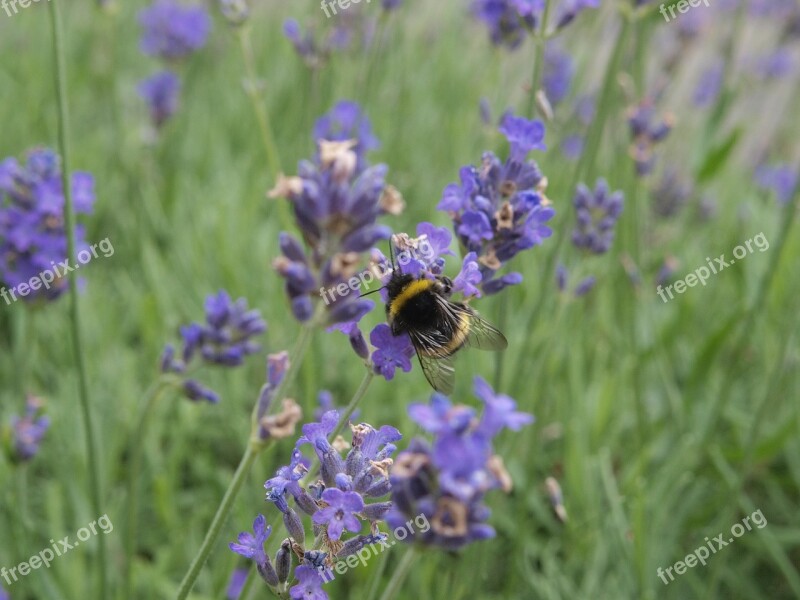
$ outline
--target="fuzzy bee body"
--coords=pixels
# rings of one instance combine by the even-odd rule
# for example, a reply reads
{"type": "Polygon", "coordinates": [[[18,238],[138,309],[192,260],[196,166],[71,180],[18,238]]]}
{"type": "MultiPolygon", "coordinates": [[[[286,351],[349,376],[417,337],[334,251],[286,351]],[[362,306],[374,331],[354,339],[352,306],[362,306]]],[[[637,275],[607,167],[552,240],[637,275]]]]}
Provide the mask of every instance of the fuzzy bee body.
{"type": "Polygon", "coordinates": [[[394,336],[408,334],[414,347],[422,369],[428,381],[435,390],[447,394],[452,393],[455,373],[452,363],[452,356],[466,345],[486,350],[501,350],[507,347],[507,342],[502,333],[482,319],[475,311],[466,304],[449,300],[452,284],[446,276],[435,279],[417,278],[409,274],[401,274],[395,271],[386,286],[388,298],[386,308],[387,320],[394,336]]]}

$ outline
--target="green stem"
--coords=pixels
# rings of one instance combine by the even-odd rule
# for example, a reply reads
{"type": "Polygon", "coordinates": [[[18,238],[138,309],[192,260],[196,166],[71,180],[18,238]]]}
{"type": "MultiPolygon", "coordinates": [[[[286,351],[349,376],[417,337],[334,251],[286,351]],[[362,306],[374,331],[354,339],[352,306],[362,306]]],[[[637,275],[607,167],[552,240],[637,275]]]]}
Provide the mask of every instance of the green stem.
{"type": "MultiPolygon", "coordinates": [[[[52,30],[53,54],[55,65],[55,84],[58,107],[58,131],[59,147],[62,163],[61,173],[63,190],[65,200],[64,211],[68,257],[74,260],[76,247],[75,236],[75,217],[70,178],[71,166],[69,119],[66,64],[60,5],[62,0],[49,0],[52,30]]],[[[70,296],[70,316],[73,351],[77,365],[79,386],[79,397],[88,459],[90,496],[93,513],[97,515],[103,514],[98,454],[96,450],[87,372],[84,359],[83,342],[81,333],[80,308],[76,277],[68,277],[70,296]]],[[[101,598],[109,598],[107,562],[107,553],[105,536],[97,536],[98,546],[98,562],[101,598]]]]}
{"type": "Polygon", "coordinates": [[[162,378],[153,386],[147,394],[145,403],[138,424],[126,446],[130,463],[127,485],[127,529],[125,539],[125,557],[123,569],[123,597],[127,599],[132,597],[131,581],[132,566],[136,549],[138,510],[138,482],[141,470],[144,442],[156,404],[166,390],[176,385],[175,379],[162,378]]]}
{"type": "Polygon", "coordinates": [[[187,598],[219,535],[223,525],[254,462],[257,455],[257,450],[253,444],[248,443],[246,450],[237,468],[234,476],[213,519],[199,550],[180,586],[176,599],[181,600],[187,598]]]}
{"type": "Polygon", "coordinates": [[[237,35],[247,77],[246,92],[252,103],[259,127],[272,177],[275,179],[281,171],[279,152],[275,140],[268,114],[263,105],[264,99],[258,87],[258,79],[255,67],[255,63],[251,40],[249,27],[245,26],[239,30],[237,35]]]}
{"type": "Polygon", "coordinates": [[[375,600],[388,560],[386,556],[382,556],[378,563],[378,567],[373,574],[371,578],[371,582],[368,595],[368,600],[375,600]]]}
{"type": "Polygon", "coordinates": [[[551,0],[546,0],[540,27],[534,38],[534,50],[533,71],[531,81],[531,87],[527,111],[528,118],[533,118],[535,115],[535,105],[536,93],[539,87],[544,67],[544,51],[547,38],[546,33],[546,29],[549,18],[549,14],[551,5],[551,0]]]}
{"type": "Polygon", "coordinates": [[[370,364],[357,390],[349,403],[341,415],[337,426],[332,433],[330,438],[335,439],[346,425],[350,417],[363,397],[365,396],[367,390],[375,375],[370,364]]]}
{"type": "MultiPolygon", "coordinates": [[[[220,534],[223,525],[254,462],[257,455],[270,444],[270,440],[265,441],[258,438],[259,426],[255,417],[258,409],[258,398],[253,411],[254,416],[250,440],[233,478],[214,517],[203,541],[189,569],[180,585],[176,600],[185,600],[193,587],[199,574],[220,534]]],[[[312,320],[312,324],[303,327],[297,342],[290,356],[290,362],[283,379],[276,389],[273,396],[273,405],[277,405],[284,392],[294,379],[296,373],[309,344],[314,324],[317,320],[312,320]]]]}
{"type": "Polygon", "coordinates": [[[417,552],[414,547],[410,547],[403,557],[400,563],[395,571],[380,600],[393,600],[409,572],[417,556],[417,552]]]}

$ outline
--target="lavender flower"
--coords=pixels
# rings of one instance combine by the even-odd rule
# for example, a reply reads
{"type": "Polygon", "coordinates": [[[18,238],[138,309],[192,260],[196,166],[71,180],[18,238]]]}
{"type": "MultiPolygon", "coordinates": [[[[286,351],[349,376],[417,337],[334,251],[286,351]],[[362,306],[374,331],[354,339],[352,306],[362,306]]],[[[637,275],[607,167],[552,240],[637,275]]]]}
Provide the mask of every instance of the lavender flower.
{"type": "Polygon", "coordinates": [[[345,492],[336,488],[329,488],[324,491],[320,499],[328,505],[313,514],[313,524],[327,526],[327,532],[330,539],[335,541],[340,539],[344,529],[356,533],[360,531],[362,526],[356,515],[364,509],[364,501],[360,494],[353,492],[345,492]]]}
{"type": "Polygon", "coordinates": [[[266,524],[266,520],[264,516],[259,514],[254,521],[253,526],[253,534],[246,532],[239,533],[238,542],[233,542],[229,544],[230,549],[236,553],[255,562],[258,571],[261,576],[269,585],[274,587],[278,585],[279,581],[272,562],[264,549],[264,545],[271,533],[272,528],[266,524]]]}
{"type": "Polygon", "coordinates": [[[400,526],[409,519],[422,515],[431,525],[427,530],[414,531],[405,540],[455,550],[475,541],[493,537],[494,529],[486,523],[490,511],[483,502],[488,491],[499,488],[509,492],[513,483],[499,456],[493,454],[492,439],[506,428],[516,430],[534,421],[532,416],[516,410],[516,403],[510,397],[496,393],[483,379],[475,377],[475,393],[484,403],[484,413],[477,419],[472,409],[465,406],[454,406],[441,394],[433,394],[429,410],[418,404],[409,406],[409,415],[424,429],[433,434],[433,444],[420,439],[413,439],[407,450],[399,454],[390,474],[392,489],[392,507],[386,516],[387,523],[394,528],[400,526]]]}
{"type": "MultiPolygon", "coordinates": [[[[287,19],[283,25],[283,32],[307,67],[311,69],[322,68],[335,51],[343,50],[352,44],[357,30],[361,30],[364,47],[369,47],[374,31],[374,22],[364,19],[354,12],[348,11],[339,15],[334,19],[334,26],[317,37],[315,30],[311,28],[304,30],[296,19],[287,19]]],[[[326,4],[323,9],[329,8],[326,4]]]]}
{"type": "Polygon", "coordinates": [[[319,295],[325,303],[325,321],[329,324],[349,322],[355,323],[375,306],[372,301],[360,299],[356,291],[366,281],[355,278],[363,251],[367,251],[377,242],[390,237],[391,229],[376,222],[378,217],[395,210],[401,200],[396,191],[385,183],[386,165],[368,166],[363,153],[376,145],[369,123],[355,104],[347,103],[338,105],[315,126],[315,134],[333,137],[333,141],[320,138],[318,142],[319,149],[313,161],[301,161],[296,177],[281,177],[269,197],[284,197],[292,203],[298,227],[301,231],[305,245],[287,233],[280,234],[281,256],[275,260],[274,267],[285,280],[285,288],[295,318],[304,323],[313,317],[315,297],[319,295]],[[341,139],[351,135],[357,136],[351,139],[341,139]]]}
{"type": "Polygon", "coordinates": [[[623,195],[621,191],[610,193],[608,185],[603,179],[598,179],[594,192],[582,183],[578,185],[573,202],[576,212],[577,225],[572,235],[573,244],[578,248],[585,249],[596,254],[601,254],[607,252],[613,242],[615,225],[623,209],[623,195]]]}
{"type": "Polygon", "coordinates": [[[139,21],[143,30],[140,46],[144,54],[161,57],[166,60],[174,60],[181,59],[202,48],[205,44],[211,28],[211,19],[202,5],[189,6],[183,5],[173,0],[157,0],[154,4],[139,13],[139,21]]]}
{"type": "Polygon", "coordinates": [[[10,600],[10,596],[0,585],[0,600],[10,600]]]}
{"type": "Polygon", "coordinates": [[[575,289],[574,294],[576,298],[582,297],[588,294],[594,287],[596,283],[596,277],[592,276],[589,276],[579,282],[575,289]]]}
{"type": "MultiPolygon", "coordinates": [[[[66,271],[62,272],[61,263],[68,259],[74,264],[76,257],[68,257],[64,213],[65,204],[58,155],[50,149],[36,149],[29,152],[24,167],[11,157],[0,162],[0,282],[27,301],[55,300],[68,289],[66,271]],[[38,276],[45,271],[55,275],[54,280],[43,285],[38,276]],[[28,284],[35,277],[40,285],[36,288],[28,284]]],[[[72,175],[71,182],[75,213],[90,214],[95,199],[93,178],[89,173],[77,172],[72,175]]],[[[84,228],[80,224],[76,228],[76,253],[89,251],[84,238],[84,228]]],[[[1,293],[8,304],[7,291],[4,287],[1,293]]]]}
{"type": "Polygon", "coordinates": [[[177,111],[181,84],[177,76],[172,72],[167,70],[155,74],[141,82],[138,88],[139,94],[148,104],[151,120],[156,128],[161,128],[166,121],[177,111]]]}
{"type": "MultiPolygon", "coordinates": [[[[303,425],[303,434],[298,440],[290,464],[279,469],[274,477],[266,481],[266,499],[274,504],[282,514],[284,522],[291,537],[284,542],[284,547],[292,546],[295,552],[304,559],[294,574],[300,582],[295,588],[309,589],[308,593],[316,593],[319,584],[309,575],[309,571],[318,577],[320,572],[331,578],[330,568],[336,560],[347,557],[367,545],[381,542],[385,537],[376,533],[378,524],[390,509],[391,502],[379,500],[390,492],[388,473],[396,447],[394,443],[403,437],[397,429],[388,425],[377,429],[366,423],[351,426],[352,438],[346,458],[341,456],[340,451],[348,445],[340,438],[329,440],[339,421],[339,412],[327,411],[318,422],[303,425]],[[320,464],[320,479],[303,485],[310,466],[299,450],[303,445],[310,445],[316,454],[320,464]],[[359,532],[366,520],[373,533],[344,539],[345,532],[359,532]],[[306,536],[301,514],[311,517],[314,536],[306,536]],[[314,547],[306,546],[306,539],[315,540],[314,547]],[[300,513],[289,505],[290,496],[300,513]]],[[[288,573],[287,555],[279,553],[275,560],[279,575],[288,573]]]]}
{"type": "Polygon", "coordinates": [[[290,597],[294,600],[328,600],[328,596],[321,588],[323,581],[316,569],[305,565],[299,565],[295,570],[295,576],[298,583],[290,589],[290,597]]]}
{"type": "MultiPolygon", "coordinates": [[[[252,339],[266,331],[266,324],[257,310],[248,310],[246,299],[240,298],[234,303],[226,291],[221,290],[216,294],[208,297],[205,304],[206,324],[192,323],[179,329],[183,340],[183,347],[180,359],[175,357],[175,348],[169,344],[164,349],[161,359],[161,373],[184,374],[188,365],[197,358],[205,364],[228,367],[236,367],[242,365],[246,356],[259,352],[262,347],[252,339]]],[[[218,396],[194,380],[185,380],[184,391],[191,400],[218,401],[218,396]]]]}
{"type": "Polygon", "coordinates": [[[552,105],[556,105],[566,98],[569,92],[570,87],[574,74],[574,64],[572,58],[558,46],[553,44],[546,45],[544,56],[544,66],[542,79],[542,83],[546,96],[552,105]]]}
{"type": "Polygon", "coordinates": [[[757,168],[755,172],[755,179],[756,183],[760,188],[772,191],[780,204],[784,205],[789,202],[797,191],[800,178],[797,170],[787,164],[773,165],[775,166],[762,165],[757,168]]]}
{"type": "Polygon", "coordinates": [[[368,164],[365,157],[366,153],[380,147],[380,142],[372,132],[371,123],[357,103],[352,101],[343,100],[339,102],[326,114],[321,117],[315,122],[312,133],[314,140],[323,140],[339,142],[344,142],[351,139],[357,141],[352,149],[357,158],[356,174],[361,173],[368,164]]]}
{"type": "Polygon", "coordinates": [[[534,161],[526,161],[527,154],[534,149],[544,150],[544,125],[539,121],[532,121],[506,114],[501,121],[500,132],[506,136],[510,145],[509,158],[503,163],[491,152],[484,153],[481,167],[465,166],[460,171],[461,183],[447,185],[438,208],[449,213],[460,243],[468,252],[475,252],[482,277],[480,287],[485,294],[495,293],[508,285],[518,283],[522,279],[516,274],[497,284],[493,283],[498,270],[520,252],[542,243],[553,232],[544,224],[553,217],[554,212],[544,194],[546,182],[534,161]]]}
{"type": "Polygon", "coordinates": [[[48,417],[40,415],[44,404],[39,398],[29,395],[26,399],[24,417],[12,416],[11,423],[10,457],[13,462],[26,462],[34,458],[39,451],[39,447],[50,425],[48,417]]]}
{"type": "Polygon", "coordinates": [[[539,17],[544,8],[544,0],[474,0],[472,4],[472,11],[475,17],[488,27],[491,41],[495,45],[503,45],[511,50],[515,49],[524,41],[525,37],[535,31],[539,21],[539,17]]]}
{"type": "Polygon", "coordinates": [[[666,114],[662,119],[658,119],[652,100],[646,99],[628,111],[628,121],[632,139],[630,153],[634,160],[637,174],[641,176],[649,174],[655,165],[653,150],[654,146],[665,139],[674,125],[674,119],[671,114],[666,114]]]}

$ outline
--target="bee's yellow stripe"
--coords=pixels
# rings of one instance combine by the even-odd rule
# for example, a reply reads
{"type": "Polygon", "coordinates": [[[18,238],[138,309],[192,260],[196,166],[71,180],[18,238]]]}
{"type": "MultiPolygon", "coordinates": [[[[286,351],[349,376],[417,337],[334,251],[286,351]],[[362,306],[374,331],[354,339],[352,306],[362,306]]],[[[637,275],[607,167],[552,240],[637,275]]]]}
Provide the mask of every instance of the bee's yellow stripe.
{"type": "Polygon", "coordinates": [[[419,294],[430,289],[433,285],[433,281],[426,279],[419,279],[411,282],[399,293],[391,303],[389,307],[389,312],[392,317],[396,316],[402,308],[410,299],[419,294]]]}
{"type": "Polygon", "coordinates": [[[464,312],[459,315],[459,322],[456,330],[453,336],[447,343],[435,348],[430,348],[426,350],[417,350],[424,356],[435,358],[445,358],[455,353],[465,342],[471,330],[471,316],[464,312]]]}

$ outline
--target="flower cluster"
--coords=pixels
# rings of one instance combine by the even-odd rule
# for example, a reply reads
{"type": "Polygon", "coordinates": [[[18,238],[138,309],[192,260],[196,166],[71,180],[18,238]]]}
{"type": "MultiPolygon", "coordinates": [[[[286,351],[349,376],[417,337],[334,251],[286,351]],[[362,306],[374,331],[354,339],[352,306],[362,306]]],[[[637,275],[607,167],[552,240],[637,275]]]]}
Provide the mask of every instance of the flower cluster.
{"type": "Polygon", "coordinates": [[[211,20],[203,5],[187,6],[173,0],[157,0],[154,4],[140,12],[139,21],[143,31],[140,46],[143,53],[170,61],[184,58],[205,46],[211,27],[211,20]]]}
{"type": "MultiPolygon", "coordinates": [[[[241,298],[234,302],[226,291],[221,290],[215,295],[208,296],[205,303],[206,324],[192,323],[179,329],[184,342],[181,355],[177,358],[174,346],[169,343],[161,355],[161,373],[170,373],[183,374],[195,358],[207,364],[228,367],[236,367],[242,365],[246,356],[259,352],[261,347],[252,339],[266,331],[266,324],[257,310],[248,310],[246,300],[241,298]]],[[[219,402],[219,396],[214,392],[193,379],[186,379],[183,384],[183,391],[189,399],[194,401],[205,400],[214,403],[219,402]]]]}
{"type": "Polygon", "coordinates": [[[465,166],[460,171],[461,183],[447,185],[437,209],[448,212],[460,243],[477,260],[482,278],[480,288],[484,294],[495,294],[510,285],[521,283],[522,279],[520,273],[510,273],[496,278],[497,271],[520,252],[540,244],[553,233],[545,224],[555,214],[544,194],[547,182],[535,162],[525,160],[531,150],[544,150],[544,126],[539,120],[528,120],[507,113],[501,121],[500,132],[504,134],[510,143],[510,152],[507,160],[503,163],[491,152],[484,153],[481,167],[465,166]]]}
{"type": "Polygon", "coordinates": [[[654,146],[665,139],[674,125],[674,118],[669,113],[659,119],[653,102],[648,98],[629,110],[628,122],[632,140],[629,152],[635,162],[636,172],[639,176],[647,175],[652,171],[655,164],[655,157],[653,151],[654,146]]]}
{"type": "Polygon", "coordinates": [[[572,234],[573,244],[577,247],[598,254],[606,253],[613,242],[616,223],[623,210],[623,193],[618,191],[611,193],[605,180],[599,179],[596,184],[594,192],[582,183],[578,185],[573,202],[576,213],[577,224],[572,234]]]}
{"type": "Polygon", "coordinates": [[[273,588],[286,587],[293,554],[299,559],[294,573],[297,583],[289,590],[292,598],[328,598],[321,588],[323,581],[321,573],[331,576],[330,569],[337,561],[353,554],[368,545],[378,543],[386,538],[379,533],[378,525],[392,506],[390,502],[380,500],[390,492],[388,470],[392,464],[391,456],[396,449],[394,443],[402,437],[398,430],[388,425],[377,429],[365,423],[351,425],[352,439],[349,452],[343,458],[340,451],[349,445],[340,438],[329,441],[339,422],[339,412],[327,411],[319,422],[306,424],[293,452],[290,464],[280,468],[265,484],[267,500],[273,503],[282,514],[284,524],[290,536],[283,543],[274,564],[262,548],[271,531],[260,514],[254,525],[254,535],[241,533],[238,543],[229,545],[234,552],[254,560],[263,579],[273,588]],[[304,486],[300,482],[309,475],[310,463],[301,453],[300,447],[311,445],[320,465],[319,479],[304,486]],[[288,502],[291,497],[302,515],[309,516],[314,535],[306,540],[306,530],[300,515],[288,502]],[[361,534],[366,522],[370,533],[361,534]],[[357,534],[345,539],[346,532],[357,534]]]}
{"type": "Polygon", "coordinates": [[[30,460],[38,453],[40,445],[50,425],[48,417],[41,415],[43,404],[42,399],[29,395],[26,399],[24,417],[12,416],[11,421],[10,438],[8,446],[9,454],[13,462],[26,462],[30,460]]]}
{"type": "Polygon", "coordinates": [[[544,56],[544,66],[542,78],[542,85],[549,103],[556,105],[567,97],[575,71],[573,59],[556,44],[549,44],[545,47],[544,56]]]}
{"type": "MultiPolygon", "coordinates": [[[[58,154],[48,149],[37,149],[30,152],[23,166],[13,157],[0,162],[0,282],[11,288],[27,282],[52,266],[68,258],[64,213],[65,202],[58,154]]],[[[90,214],[95,198],[93,177],[90,173],[77,172],[72,174],[71,183],[75,213],[90,214]]],[[[34,290],[26,297],[27,301],[56,299],[68,289],[67,280],[59,277],[47,287],[34,290]]],[[[78,224],[75,231],[77,253],[87,248],[84,238],[84,229],[78,224]]]]}
{"type": "MultiPolygon", "coordinates": [[[[545,0],[474,0],[472,4],[472,11],[475,17],[484,23],[488,28],[491,41],[495,45],[502,45],[512,50],[517,48],[524,40],[527,35],[531,35],[546,25],[541,23],[545,6],[545,0]]],[[[579,14],[585,9],[599,7],[599,0],[562,0],[554,11],[555,17],[553,29],[559,30],[572,23],[579,14]]]]}
{"type": "MultiPolygon", "coordinates": [[[[211,27],[211,19],[203,5],[187,6],[173,0],[156,0],[156,2],[139,13],[139,22],[142,28],[140,47],[144,54],[156,57],[173,64],[205,46],[211,27]]],[[[151,120],[156,129],[160,129],[176,111],[179,105],[180,83],[177,75],[171,69],[160,71],[140,82],[138,92],[148,105],[151,120]]]]}
{"type": "Polygon", "coordinates": [[[510,492],[512,482],[501,458],[493,453],[492,440],[504,429],[518,430],[533,421],[532,415],[517,411],[515,401],[507,396],[495,393],[484,379],[476,377],[474,381],[475,394],[485,405],[479,418],[471,407],[453,404],[444,396],[434,393],[429,405],[413,404],[409,407],[409,416],[434,438],[432,443],[414,438],[407,450],[399,454],[390,472],[392,507],[386,517],[387,524],[395,527],[418,515],[424,515],[432,525],[426,532],[413,532],[405,540],[455,550],[472,542],[494,536],[494,529],[488,524],[489,510],[484,503],[486,492],[499,488],[510,492]]]}
{"type": "Polygon", "coordinates": [[[544,5],[544,0],[475,0],[472,5],[473,15],[488,27],[491,41],[495,45],[503,45],[510,49],[515,49],[524,41],[525,37],[536,30],[544,5]]]}
{"type": "Polygon", "coordinates": [[[306,245],[288,233],[280,233],[281,256],[275,260],[274,267],[285,280],[285,288],[295,318],[302,322],[310,320],[314,313],[314,301],[317,296],[325,299],[326,323],[331,324],[357,320],[374,307],[374,303],[351,293],[335,296],[331,302],[324,291],[340,286],[348,286],[360,263],[362,254],[380,240],[388,239],[391,234],[389,227],[377,224],[377,217],[387,213],[396,214],[402,207],[402,200],[396,190],[385,183],[386,165],[369,166],[363,154],[377,144],[368,121],[356,103],[341,102],[327,115],[317,121],[314,130],[318,143],[318,152],[311,161],[300,161],[297,177],[281,177],[269,196],[286,198],[291,202],[298,227],[306,245]]]}

